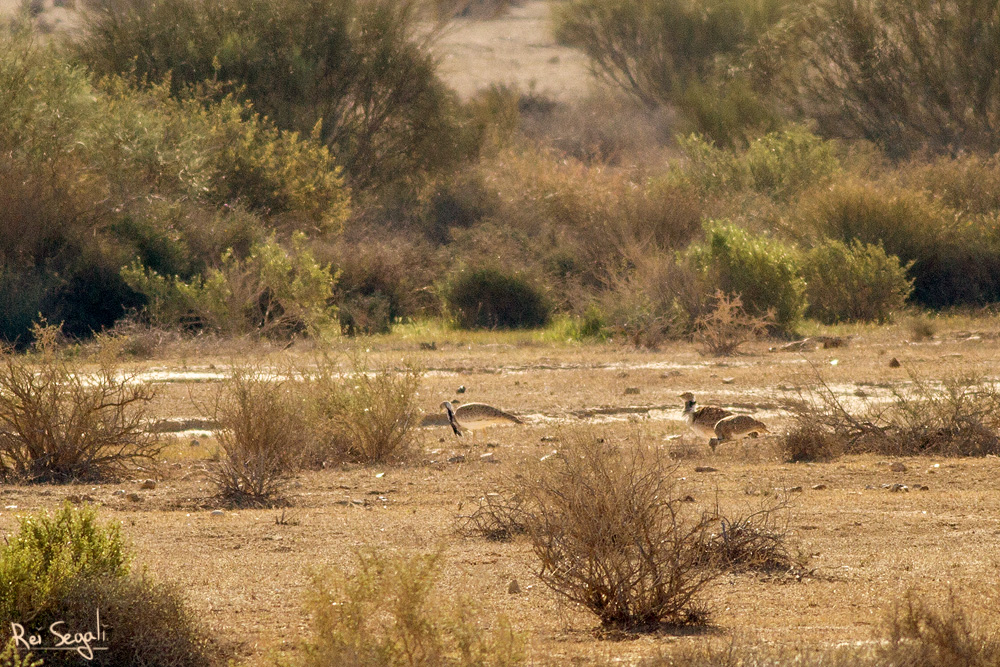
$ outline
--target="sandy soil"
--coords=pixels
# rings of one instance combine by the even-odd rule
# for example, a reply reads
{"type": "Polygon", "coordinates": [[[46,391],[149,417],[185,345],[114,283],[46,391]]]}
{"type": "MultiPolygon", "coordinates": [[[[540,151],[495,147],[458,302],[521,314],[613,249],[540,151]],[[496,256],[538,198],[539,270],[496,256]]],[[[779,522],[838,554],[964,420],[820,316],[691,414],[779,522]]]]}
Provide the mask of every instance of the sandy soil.
{"type": "MultiPolygon", "coordinates": [[[[503,612],[528,638],[532,662],[565,664],[611,657],[636,658],[694,642],[728,641],[734,637],[780,645],[820,647],[868,640],[892,602],[911,590],[939,596],[950,590],[995,609],[994,581],[1000,568],[1000,459],[902,458],[906,472],[891,472],[888,458],[851,456],[828,464],[783,464],[775,436],[721,446],[715,455],[681,423],[679,393],[691,389],[702,401],[769,416],[772,431],[783,432],[794,388],[815,382],[812,366],[845,392],[908,383],[907,369],[929,379],[991,369],[1000,349],[995,323],[984,321],[989,331],[946,331],[930,342],[909,343],[902,328],[873,329],[859,335],[848,348],[774,353],[761,344],[745,356],[720,360],[701,356],[691,345],[676,345],[654,353],[611,346],[535,342],[530,337],[447,334],[434,351],[419,349],[428,336],[386,338],[366,342],[375,355],[394,362],[411,361],[425,369],[419,399],[428,421],[415,435],[424,454],[410,466],[336,469],[302,473],[289,485],[287,509],[227,510],[221,516],[207,472],[216,448],[205,421],[188,423],[202,430],[176,434],[162,461],[131,479],[103,485],[7,486],[0,489],[0,531],[11,531],[19,514],[58,506],[69,494],[90,494],[104,518],[121,522],[141,562],[157,575],[180,585],[207,628],[247,664],[267,664],[275,653],[294,653],[309,629],[302,601],[311,573],[322,567],[350,567],[355,549],[372,545],[389,552],[445,550],[444,593],[472,595],[485,619],[503,612]],[[458,530],[478,498],[496,488],[498,476],[558,449],[568,429],[582,424],[614,438],[635,432],[677,458],[679,485],[701,505],[745,509],[790,488],[789,545],[808,558],[806,578],[729,575],[714,585],[704,600],[713,613],[710,632],[696,637],[646,637],[625,643],[594,639],[595,618],[563,602],[535,578],[535,561],[527,539],[497,544],[458,530]],[[493,430],[467,444],[453,438],[436,406],[444,399],[493,403],[525,417],[526,425],[493,430]],[[138,478],[158,478],[156,490],[138,491],[138,478]],[[908,484],[911,492],[891,493],[882,484],[908,484]],[[506,587],[516,577],[525,591],[511,596],[506,587]],[[114,493],[120,489],[141,493],[139,503],[114,493]],[[892,356],[904,362],[901,369],[887,367],[892,356]],[[448,463],[455,454],[465,454],[465,463],[448,463]]],[[[227,370],[226,353],[175,350],[144,365],[160,388],[155,415],[180,421],[205,417],[198,411],[227,370]]],[[[295,349],[269,357],[269,363],[306,362],[310,351],[295,349]]]]}

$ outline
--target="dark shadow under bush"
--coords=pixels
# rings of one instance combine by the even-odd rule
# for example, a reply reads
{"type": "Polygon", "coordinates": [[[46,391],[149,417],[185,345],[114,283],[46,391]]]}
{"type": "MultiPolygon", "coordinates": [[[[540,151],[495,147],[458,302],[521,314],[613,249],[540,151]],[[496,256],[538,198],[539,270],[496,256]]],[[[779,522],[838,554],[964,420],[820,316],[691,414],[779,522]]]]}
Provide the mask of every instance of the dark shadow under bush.
{"type": "Polygon", "coordinates": [[[446,291],[445,297],[449,308],[462,328],[517,329],[541,327],[547,324],[551,315],[551,308],[544,294],[524,277],[505,273],[495,269],[485,268],[461,273],[453,279],[446,291]]]}

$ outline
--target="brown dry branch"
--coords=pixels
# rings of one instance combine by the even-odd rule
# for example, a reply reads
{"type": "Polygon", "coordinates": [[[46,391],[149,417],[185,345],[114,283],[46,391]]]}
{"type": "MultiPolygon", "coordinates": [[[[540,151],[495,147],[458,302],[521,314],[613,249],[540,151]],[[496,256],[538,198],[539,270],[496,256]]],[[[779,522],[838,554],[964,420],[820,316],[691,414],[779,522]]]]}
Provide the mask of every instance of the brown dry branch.
{"type": "Polygon", "coordinates": [[[35,356],[16,355],[11,348],[0,349],[0,477],[6,480],[51,481],[96,480],[123,473],[135,460],[152,459],[161,450],[158,441],[144,430],[148,406],[157,392],[153,387],[138,380],[136,371],[123,368],[109,354],[100,359],[98,369],[91,374],[82,373],[47,344],[35,356]]]}
{"type": "Polygon", "coordinates": [[[710,521],[688,509],[675,488],[676,468],[659,449],[647,447],[636,436],[617,446],[584,431],[568,440],[562,457],[555,457],[542,465],[532,479],[525,479],[525,494],[528,500],[527,525],[539,564],[538,574],[542,581],[557,593],[595,613],[607,630],[644,630],[703,623],[706,613],[696,605],[702,589],[720,573],[714,567],[704,567],[703,556],[710,521]]]}
{"type": "Polygon", "coordinates": [[[738,353],[739,347],[746,343],[758,340],[765,335],[774,324],[773,310],[761,317],[752,316],[745,311],[740,296],[730,296],[718,289],[715,294],[715,308],[709,313],[698,318],[695,322],[695,341],[701,344],[703,353],[715,356],[730,356],[738,353]]]}

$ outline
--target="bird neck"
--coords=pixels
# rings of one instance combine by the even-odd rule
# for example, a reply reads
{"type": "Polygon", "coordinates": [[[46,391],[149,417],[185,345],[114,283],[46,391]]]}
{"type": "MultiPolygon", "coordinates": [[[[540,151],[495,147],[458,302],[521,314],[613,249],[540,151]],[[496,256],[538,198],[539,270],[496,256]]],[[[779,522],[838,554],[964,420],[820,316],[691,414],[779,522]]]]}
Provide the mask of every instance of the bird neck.
{"type": "Polygon", "coordinates": [[[694,411],[696,403],[697,402],[693,399],[686,401],[684,411],[686,413],[690,413],[694,411]]]}

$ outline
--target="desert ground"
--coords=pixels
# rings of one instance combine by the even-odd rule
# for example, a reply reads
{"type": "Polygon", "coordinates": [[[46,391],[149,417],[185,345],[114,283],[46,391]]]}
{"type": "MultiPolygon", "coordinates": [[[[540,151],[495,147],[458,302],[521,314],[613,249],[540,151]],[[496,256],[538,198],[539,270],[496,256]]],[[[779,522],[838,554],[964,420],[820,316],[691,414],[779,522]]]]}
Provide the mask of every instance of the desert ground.
{"type": "MultiPolygon", "coordinates": [[[[994,382],[1000,350],[1000,322],[994,317],[942,317],[932,338],[918,341],[904,324],[837,329],[834,333],[852,336],[846,348],[773,351],[776,341],[754,342],[741,356],[705,357],[694,343],[669,344],[656,351],[639,351],[614,343],[560,341],[541,333],[471,333],[410,324],[389,336],[324,344],[334,352],[365,348],[371,359],[421,368],[419,403],[425,419],[413,435],[419,454],[407,465],[335,468],[301,473],[289,482],[283,507],[256,510],[224,507],[208,476],[219,450],[204,408],[235,361],[252,358],[280,369],[290,362],[307,364],[319,350],[316,343],[298,343],[285,350],[249,343],[169,342],[139,364],[143,379],[159,390],[152,412],[168,446],[161,457],[128,479],[100,485],[0,485],[0,534],[9,535],[23,514],[59,507],[68,498],[97,505],[102,519],[120,522],[141,566],[180,587],[208,633],[240,664],[263,665],[298,653],[310,630],[303,602],[312,572],[351,567],[357,550],[371,546],[388,553],[444,551],[443,593],[474,599],[484,620],[504,613],[526,638],[529,664],[631,664],[690,645],[731,643],[820,649],[872,641],[894,601],[911,592],[942,601],[951,592],[976,612],[997,613],[1000,604],[995,584],[1000,566],[1000,458],[846,456],[829,463],[785,463],[779,444],[799,389],[823,380],[845,398],[907,385],[915,375],[931,382],[972,372],[994,382]],[[679,491],[704,507],[751,508],[775,496],[789,499],[780,516],[788,544],[805,563],[794,576],[731,574],[714,581],[703,600],[711,614],[708,629],[695,635],[642,635],[623,642],[595,637],[596,617],[562,600],[536,578],[537,564],[528,538],[496,543],[461,530],[476,502],[524,463],[558,451],[569,430],[582,427],[617,438],[633,433],[672,456],[679,491]],[[683,391],[693,391],[700,401],[755,415],[767,422],[773,434],[711,449],[681,421],[683,391]],[[524,425],[494,429],[470,441],[455,439],[438,406],[444,400],[491,403],[523,418],[524,425]],[[520,581],[521,593],[507,593],[512,578],[520,581]],[[146,478],[157,480],[155,489],[139,489],[146,478]]],[[[460,18],[443,34],[438,47],[445,78],[465,97],[493,82],[514,83],[561,98],[583,96],[592,84],[582,55],[556,44],[546,29],[547,4],[539,0],[527,0],[499,16],[460,18]]],[[[43,15],[56,30],[77,20],[72,10],[47,6],[43,15]]],[[[0,0],[0,12],[19,4],[0,0]]]]}
{"type": "Polygon", "coordinates": [[[289,361],[305,364],[318,350],[304,343],[283,351],[231,344],[172,343],[141,365],[146,378],[159,389],[154,411],[161,429],[174,428],[165,456],[133,479],[105,485],[3,486],[0,531],[9,532],[20,515],[88,496],[105,520],[120,521],[141,565],[181,587],[207,630],[244,664],[270,664],[276,655],[293,655],[309,631],[303,600],[311,573],[328,566],[350,568],[357,549],[373,546],[390,553],[444,551],[443,592],[475,599],[485,619],[504,614],[527,639],[530,664],[563,664],[620,659],[627,663],[695,642],[729,642],[815,648],[870,641],[892,603],[912,590],[934,599],[952,592],[979,610],[996,610],[995,579],[1000,562],[1000,495],[994,482],[1000,469],[998,458],[893,458],[849,456],[824,464],[784,464],[778,444],[797,388],[816,383],[816,373],[844,396],[910,383],[910,373],[929,380],[974,372],[990,374],[1000,349],[1000,328],[994,319],[951,318],[928,340],[913,343],[904,325],[854,329],[848,348],[769,352],[772,343],[755,343],[741,357],[704,357],[693,344],[678,344],[650,353],[610,344],[583,344],[545,340],[538,334],[476,334],[421,327],[364,342],[372,359],[417,365],[423,372],[418,401],[426,418],[414,437],[422,454],[410,465],[327,469],[300,474],[291,482],[283,509],[219,509],[207,472],[218,447],[200,411],[233,360],[253,357],[280,368],[289,361]],[[708,631],[692,636],[657,635],[612,642],[595,638],[596,617],[563,601],[535,578],[536,562],[527,537],[502,544],[462,532],[463,519],[482,497],[525,462],[558,450],[567,430],[583,426],[612,438],[635,433],[674,457],[679,490],[701,504],[739,510],[780,494],[790,499],[781,516],[788,544],[806,563],[797,576],[727,575],[710,586],[704,601],[712,613],[708,631]],[[680,392],[693,390],[700,400],[766,418],[774,435],[721,445],[715,454],[682,423],[680,392]],[[493,429],[471,441],[460,441],[451,433],[438,406],[443,399],[496,404],[522,417],[524,425],[493,429]],[[139,490],[140,479],[157,479],[155,490],[139,490]],[[520,581],[522,593],[508,594],[511,578],[520,581]],[[891,492],[890,484],[905,484],[910,491],[891,492]],[[906,471],[892,472],[891,463],[903,463],[906,471]],[[114,492],[139,493],[139,501],[114,492]],[[895,356],[903,366],[888,367],[895,356]]]}

